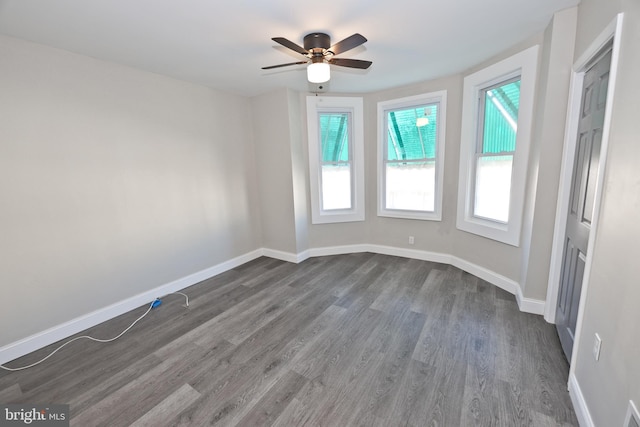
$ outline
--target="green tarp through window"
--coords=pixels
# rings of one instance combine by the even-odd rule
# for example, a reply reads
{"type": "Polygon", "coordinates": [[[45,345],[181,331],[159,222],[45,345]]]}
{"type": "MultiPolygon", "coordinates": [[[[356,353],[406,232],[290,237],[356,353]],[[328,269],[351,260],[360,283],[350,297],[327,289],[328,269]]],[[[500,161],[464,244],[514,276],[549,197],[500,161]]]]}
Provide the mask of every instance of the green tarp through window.
{"type": "Polygon", "coordinates": [[[322,163],[349,162],[349,145],[348,141],[349,131],[349,113],[321,113],[319,119],[322,156],[322,163]]]}
{"type": "Polygon", "coordinates": [[[392,111],[387,113],[388,136],[387,153],[387,161],[404,160],[431,159],[435,158],[436,148],[438,109],[439,104],[429,105],[406,109],[392,111]]]}
{"type": "Polygon", "coordinates": [[[515,152],[520,92],[520,79],[485,91],[484,114],[484,125],[483,130],[482,153],[492,153],[511,152],[515,152]]]}

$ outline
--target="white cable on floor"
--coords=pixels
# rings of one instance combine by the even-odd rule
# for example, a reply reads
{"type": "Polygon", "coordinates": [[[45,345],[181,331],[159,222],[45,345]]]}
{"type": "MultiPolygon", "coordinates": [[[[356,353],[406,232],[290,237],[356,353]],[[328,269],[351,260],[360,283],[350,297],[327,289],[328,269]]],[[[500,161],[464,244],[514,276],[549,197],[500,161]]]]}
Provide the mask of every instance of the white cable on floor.
{"type": "Polygon", "coordinates": [[[178,294],[184,296],[186,300],[186,307],[190,306],[189,305],[189,299],[187,295],[181,292],[173,292],[173,294],[178,294]]]}
{"type": "MultiPolygon", "coordinates": [[[[159,298],[156,298],[149,306],[146,312],[137,319],[123,331],[115,337],[110,339],[102,339],[96,338],[86,335],[76,337],[64,343],[42,359],[29,365],[16,368],[12,368],[0,365],[1,369],[14,372],[24,370],[38,365],[48,359],[65,346],[77,340],[84,339],[88,339],[96,342],[105,343],[114,341],[122,336],[131,329],[134,325],[145,317],[152,309],[159,298]]],[[[189,307],[189,300],[186,294],[179,292],[174,292],[175,294],[179,294],[184,296],[186,300],[186,306],[189,307]]]]}

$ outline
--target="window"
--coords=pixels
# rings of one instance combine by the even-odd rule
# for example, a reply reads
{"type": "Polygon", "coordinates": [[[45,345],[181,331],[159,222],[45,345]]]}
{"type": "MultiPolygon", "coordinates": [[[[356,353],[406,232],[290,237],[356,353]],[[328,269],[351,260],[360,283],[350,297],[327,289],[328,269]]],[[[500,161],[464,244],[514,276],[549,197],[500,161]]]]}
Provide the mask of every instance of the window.
{"type": "Polygon", "coordinates": [[[319,112],[319,129],[321,160],[321,174],[322,190],[321,209],[325,211],[347,209],[351,209],[353,205],[351,186],[351,170],[353,149],[349,146],[350,123],[352,122],[351,114],[342,112],[319,112]]]}
{"type": "Polygon", "coordinates": [[[446,91],[432,93],[378,103],[378,150],[379,154],[378,171],[378,216],[431,220],[441,220],[444,147],[444,127],[446,112],[446,91]]]}
{"type": "Polygon", "coordinates": [[[475,195],[473,207],[474,216],[504,223],[508,223],[512,168],[515,150],[520,92],[520,77],[480,90],[478,134],[478,140],[475,164],[475,195]]]}
{"type": "Polygon", "coordinates": [[[457,224],[457,228],[515,246],[519,245],[524,204],[527,164],[531,131],[537,64],[538,47],[535,46],[466,77],[464,86],[457,224]]]}
{"type": "Polygon", "coordinates": [[[312,224],[322,223],[360,221],[364,220],[364,177],[363,120],[363,105],[362,98],[308,96],[307,101],[307,108],[312,216],[312,224]]]}

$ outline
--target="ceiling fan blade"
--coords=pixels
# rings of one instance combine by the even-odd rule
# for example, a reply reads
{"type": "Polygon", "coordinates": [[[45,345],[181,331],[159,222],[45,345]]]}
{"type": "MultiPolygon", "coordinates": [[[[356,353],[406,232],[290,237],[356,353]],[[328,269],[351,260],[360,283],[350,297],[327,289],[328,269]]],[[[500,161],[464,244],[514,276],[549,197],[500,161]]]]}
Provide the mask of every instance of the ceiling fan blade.
{"type": "Polygon", "coordinates": [[[337,58],[331,58],[328,62],[334,65],[348,67],[352,68],[365,69],[369,68],[372,65],[372,61],[359,60],[355,59],[337,58]]]}
{"type": "Polygon", "coordinates": [[[309,52],[302,47],[295,43],[285,38],[281,37],[275,37],[271,39],[280,44],[285,47],[286,47],[303,55],[308,55],[309,52]]]}
{"type": "Polygon", "coordinates": [[[329,51],[333,52],[334,56],[344,52],[352,49],[361,45],[367,41],[365,37],[358,33],[357,33],[341,41],[330,47],[329,51]]]}
{"type": "Polygon", "coordinates": [[[305,64],[309,61],[300,61],[298,62],[297,62],[282,64],[264,67],[261,68],[264,70],[272,69],[276,68],[294,65],[305,64]]]}

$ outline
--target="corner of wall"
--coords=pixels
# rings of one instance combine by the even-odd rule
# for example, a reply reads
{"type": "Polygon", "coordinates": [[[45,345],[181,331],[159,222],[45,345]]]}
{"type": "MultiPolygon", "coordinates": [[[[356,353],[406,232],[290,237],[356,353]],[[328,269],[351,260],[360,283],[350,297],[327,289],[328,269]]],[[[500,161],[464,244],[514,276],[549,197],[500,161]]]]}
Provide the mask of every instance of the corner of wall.
{"type": "Polygon", "coordinates": [[[544,34],[544,40],[540,72],[533,148],[530,159],[528,185],[527,218],[523,238],[524,246],[522,263],[523,269],[520,280],[524,298],[542,299],[546,298],[551,262],[549,254],[553,243],[553,234],[564,141],[573,53],[575,42],[575,33],[577,12],[575,8],[569,8],[555,14],[544,34]]]}

